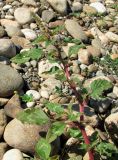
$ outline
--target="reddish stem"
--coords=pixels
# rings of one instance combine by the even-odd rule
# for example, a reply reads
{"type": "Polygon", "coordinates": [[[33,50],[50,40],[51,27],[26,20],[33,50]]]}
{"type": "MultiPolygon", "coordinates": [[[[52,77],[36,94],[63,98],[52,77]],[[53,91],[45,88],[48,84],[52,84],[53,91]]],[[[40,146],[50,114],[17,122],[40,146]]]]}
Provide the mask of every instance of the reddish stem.
{"type": "MultiPolygon", "coordinates": [[[[81,95],[77,92],[76,87],[76,85],[71,83],[70,83],[69,79],[70,81],[70,74],[68,70],[68,65],[65,65],[63,62],[64,69],[68,82],[70,86],[73,90],[78,101],[79,107],[80,114],[81,112],[82,114],[80,117],[80,122],[84,121],[84,117],[83,112],[84,114],[84,108],[86,105],[86,101],[84,100],[83,102],[81,95]]],[[[90,141],[88,136],[87,135],[84,127],[80,127],[78,124],[78,126],[81,131],[82,135],[84,139],[84,141],[86,145],[90,145],[90,141]]],[[[92,150],[88,150],[89,158],[89,160],[94,160],[93,151],[92,150]]]]}

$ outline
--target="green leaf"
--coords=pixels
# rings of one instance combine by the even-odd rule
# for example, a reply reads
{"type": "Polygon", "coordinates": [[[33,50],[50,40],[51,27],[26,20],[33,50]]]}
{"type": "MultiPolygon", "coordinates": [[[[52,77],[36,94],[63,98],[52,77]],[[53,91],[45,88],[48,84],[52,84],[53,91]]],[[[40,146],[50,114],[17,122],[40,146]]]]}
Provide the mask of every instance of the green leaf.
{"type": "Polygon", "coordinates": [[[55,66],[53,66],[48,72],[48,73],[53,74],[57,73],[58,70],[59,72],[59,67],[55,66]]]}
{"type": "Polygon", "coordinates": [[[62,115],[64,111],[64,107],[63,109],[62,106],[59,104],[53,103],[47,103],[46,106],[49,110],[56,113],[60,115],[61,113],[62,115]]]}
{"type": "Polygon", "coordinates": [[[53,28],[52,34],[54,35],[60,32],[64,31],[65,27],[64,25],[60,26],[57,26],[54,30],[53,28]]]}
{"type": "Polygon", "coordinates": [[[36,149],[35,149],[38,156],[43,160],[48,160],[51,152],[51,146],[46,139],[42,138],[41,138],[36,145],[36,149]]]}
{"type": "Polygon", "coordinates": [[[103,142],[101,142],[101,143],[97,145],[95,149],[100,155],[107,156],[107,158],[109,157],[113,157],[112,156],[114,153],[118,153],[118,149],[116,149],[115,145],[111,143],[103,142]]]}
{"type": "Polygon", "coordinates": [[[32,102],[33,101],[33,97],[34,96],[25,94],[22,96],[20,96],[23,102],[32,102]]]}
{"type": "Polygon", "coordinates": [[[38,60],[42,57],[43,53],[43,50],[40,48],[34,48],[30,50],[28,54],[30,54],[28,56],[33,60],[38,60]]]}
{"type": "Polygon", "coordinates": [[[11,62],[18,64],[22,64],[29,61],[30,59],[31,58],[27,56],[27,52],[23,52],[19,54],[18,54],[10,60],[13,61],[11,62]]]}
{"type": "Polygon", "coordinates": [[[95,99],[100,99],[105,97],[103,95],[104,91],[105,91],[112,88],[112,83],[104,79],[96,79],[98,80],[94,80],[91,84],[90,86],[91,88],[91,92],[90,96],[95,99]]]}
{"type": "Polygon", "coordinates": [[[64,122],[62,122],[56,121],[58,122],[54,122],[48,132],[46,136],[47,141],[51,143],[53,141],[59,136],[63,133],[66,125],[64,122]]]}
{"type": "Polygon", "coordinates": [[[69,50],[69,54],[68,52],[69,56],[70,56],[74,54],[78,54],[78,52],[80,48],[84,48],[86,46],[82,44],[78,45],[75,45],[70,47],[69,50]]]}
{"type": "Polygon", "coordinates": [[[71,129],[70,127],[69,131],[68,131],[71,136],[75,138],[80,138],[78,139],[83,140],[82,134],[80,130],[78,129],[71,129]]]}
{"type": "Polygon", "coordinates": [[[37,37],[32,43],[33,44],[40,44],[38,43],[43,42],[47,40],[47,37],[45,35],[41,35],[37,37]]]}
{"type": "Polygon", "coordinates": [[[11,60],[13,63],[22,64],[27,62],[31,59],[32,60],[38,60],[42,57],[43,53],[43,50],[39,48],[35,48],[31,49],[27,51],[25,51],[16,55],[16,56],[11,59],[11,60]]]}
{"type": "Polygon", "coordinates": [[[26,122],[27,123],[41,125],[45,124],[49,122],[49,118],[48,117],[41,109],[37,108],[33,108],[25,110],[24,111],[19,113],[17,117],[21,122],[25,123],[26,122]]]}
{"type": "Polygon", "coordinates": [[[58,70],[56,74],[55,75],[56,79],[60,80],[61,82],[65,82],[67,80],[65,75],[63,71],[62,70],[58,70]]]}

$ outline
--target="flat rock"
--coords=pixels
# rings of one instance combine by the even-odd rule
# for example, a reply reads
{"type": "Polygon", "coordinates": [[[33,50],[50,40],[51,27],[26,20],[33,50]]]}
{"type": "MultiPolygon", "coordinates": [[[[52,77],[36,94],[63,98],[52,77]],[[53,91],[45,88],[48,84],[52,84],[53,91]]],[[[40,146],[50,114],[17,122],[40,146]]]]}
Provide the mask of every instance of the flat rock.
{"type": "Polygon", "coordinates": [[[32,47],[32,46],[29,40],[23,37],[15,36],[14,35],[11,39],[12,42],[17,46],[21,46],[23,48],[28,48],[28,49],[32,47]]]}
{"type": "Polygon", "coordinates": [[[19,73],[15,70],[9,66],[2,64],[0,64],[0,97],[4,97],[11,96],[14,92],[15,91],[20,90],[23,86],[23,80],[19,73]]]}
{"type": "Polygon", "coordinates": [[[22,122],[16,119],[14,119],[8,123],[5,129],[4,134],[4,138],[7,144],[12,147],[19,149],[24,152],[33,153],[34,153],[35,149],[35,146],[40,137],[40,133],[47,132],[49,124],[41,126],[36,125],[26,124],[20,123],[22,122]]]}
{"type": "Polygon", "coordinates": [[[67,30],[72,37],[76,39],[79,39],[83,41],[87,41],[88,39],[82,28],[78,23],[77,21],[68,19],[65,21],[65,26],[67,30]]]}
{"type": "Polygon", "coordinates": [[[20,112],[24,109],[21,108],[21,104],[20,99],[18,94],[15,94],[8,102],[4,107],[5,114],[10,117],[13,118],[15,118],[19,112],[20,112]]]}
{"type": "Polygon", "coordinates": [[[32,15],[30,9],[21,7],[22,8],[17,8],[14,13],[14,16],[17,21],[19,24],[23,24],[30,23],[32,19],[32,15]]]}
{"type": "Polygon", "coordinates": [[[49,94],[52,93],[53,93],[53,92],[56,87],[61,88],[61,81],[57,80],[56,79],[52,77],[53,78],[49,78],[44,81],[41,85],[41,89],[43,90],[47,90],[49,94]]]}
{"type": "Polygon", "coordinates": [[[0,21],[2,26],[6,27],[7,26],[20,27],[20,24],[16,21],[11,20],[7,19],[1,19],[0,21]]]}
{"type": "Polygon", "coordinates": [[[62,14],[66,14],[67,12],[67,0],[47,0],[50,5],[58,12],[62,14]]]}
{"type": "Polygon", "coordinates": [[[19,27],[16,27],[8,25],[8,26],[5,27],[5,31],[6,31],[8,36],[10,37],[17,36],[23,36],[23,34],[20,29],[19,27]]]}
{"type": "Polygon", "coordinates": [[[14,57],[16,54],[16,49],[14,43],[9,39],[0,39],[0,56],[4,56],[10,58],[14,57]]]}

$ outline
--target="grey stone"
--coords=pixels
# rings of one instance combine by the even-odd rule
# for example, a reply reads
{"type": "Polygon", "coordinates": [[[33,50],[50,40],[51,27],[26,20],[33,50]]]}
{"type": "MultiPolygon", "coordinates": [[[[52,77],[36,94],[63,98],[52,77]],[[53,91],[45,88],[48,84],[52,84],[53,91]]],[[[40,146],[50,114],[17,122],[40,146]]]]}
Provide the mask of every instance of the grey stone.
{"type": "Polygon", "coordinates": [[[55,13],[53,11],[45,10],[42,12],[42,20],[48,23],[49,22],[55,17],[55,13]]]}
{"type": "Polygon", "coordinates": [[[0,97],[5,97],[10,96],[15,92],[13,91],[20,90],[23,86],[23,80],[19,73],[15,70],[9,66],[2,64],[0,64],[0,97]]]}
{"type": "Polygon", "coordinates": [[[15,94],[8,102],[4,107],[4,110],[6,115],[12,118],[16,118],[17,114],[21,112],[23,109],[21,108],[21,104],[20,99],[18,94],[15,94]]]}
{"type": "Polygon", "coordinates": [[[87,41],[88,39],[82,28],[77,22],[78,21],[67,19],[65,22],[65,26],[67,30],[72,37],[76,39],[79,39],[83,41],[87,41]]]}
{"type": "Polygon", "coordinates": [[[57,11],[62,14],[66,14],[67,12],[67,0],[47,0],[50,5],[57,11]]]}
{"type": "Polygon", "coordinates": [[[0,39],[0,56],[4,56],[10,58],[14,57],[16,54],[16,49],[14,43],[9,39],[0,39]]]}
{"type": "Polygon", "coordinates": [[[30,23],[32,20],[32,15],[30,9],[21,7],[22,8],[17,8],[14,13],[14,16],[18,23],[23,24],[30,23]]]}
{"type": "Polygon", "coordinates": [[[35,152],[35,146],[38,141],[40,137],[41,132],[43,134],[47,132],[49,126],[48,124],[41,126],[29,124],[24,124],[20,121],[16,119],[13,119],[13,120],[9,122],[5,129],[4,136],[4,138],[8,145],[15,148],[19,149],[24,152],[33,153],[35,152]]]}
{"type": "Polygon", "coordinates": [[[26,5],[30,5],[36,7],[36,3],[35,0],[21,0],[22,3],[26,5]]]}
{"type": "Polygon", "coordinates": [[[7,34],[9,37],[18,36],[23,36],[23,34],[20,29],[19,27],[11,26],[9,25],[5,27],[5,29],[7,33],[7,34]]]}

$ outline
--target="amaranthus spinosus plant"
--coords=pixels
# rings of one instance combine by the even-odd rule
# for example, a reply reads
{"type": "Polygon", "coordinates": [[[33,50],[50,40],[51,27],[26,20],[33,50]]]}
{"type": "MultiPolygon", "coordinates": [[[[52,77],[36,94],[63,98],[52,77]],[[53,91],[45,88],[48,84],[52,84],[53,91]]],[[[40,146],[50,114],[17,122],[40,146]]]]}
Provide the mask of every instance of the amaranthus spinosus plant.
{"type": "MultiPolygon", "coordinates": [[[[56,50],[52,50],[48,52],[44,53],[42,48],[34,48],[26,52],[22,53],[11,59],[14,63],[24,63],[32,59],[40,60],[40,59],[44,58],[48,59],[51,63],[58,63],[59,67],[52,67],[48,73],[49,74],[54,74],[56,79],[61,80],[62,83],[68,83],[69,86],[77,100],[79,113],[74,111],[73,110],[72,104],[68,104],[65,109],[64,106],[46,101],[44,105],[47,111],[42,110],[44,109],[35,108],[27,109],[22,112],[18,115],[18,119],[22,121],[23,123],[27,122],[32,124],[43,125],[50,122],[51,124],[50,128],[47,133],[45,138],[40,138],[36,146],[36,155],[42,160],[49,160],[64,159],[60,156],[55,156],[51,157],[51,143],[64,133],[66,129],[69,135],[80,140],[80,145],[83,146],[83,143],[89,156],[89,160],[95,160],[94,155],[98,152],[103,155],[110,157],[112,153],[116,152],[116,148],[113,145],[106,142],[102,142],[97,140],[91,142],[85,130],[84,117],[84,110],[87,105],[88,101],[91,97],[95,99],[101,99],[105,98],[103,94],[105,90],[112,88],[111,82],[101,79],[96,80],[91,83],[89,90],[83,87],[83,83],[79,81],[79,77],[73,78],[72,79],[71,72],[69,69],[69,63],[71,56],[77,54],[80,48],[85,48],[85,45],[80,40],[71,38],[58,39],[54,39],[54,34],[61,32],[64,28],[64,26],[57,28],[51,32],[43,25],[40,18],[36,15],[33,15],[36,21],[43,33],[32,43],[37,46],[41,43],[45,43],[45,47],[47,47],[51,44],[55,45],[56,50]],[[61,48],[66,43],[70,42],[74,44],[69,50],[68,57],[63,59],[61,48]]],[[[63,94],[59,88],[54,88],[58,93],[62,95],[63,94]]],[[[25,98],[30,99],[25,96],[25,98]]]]}

